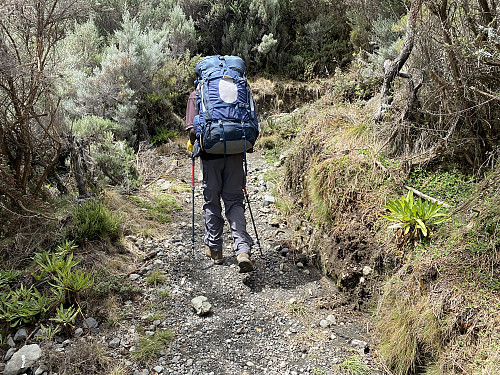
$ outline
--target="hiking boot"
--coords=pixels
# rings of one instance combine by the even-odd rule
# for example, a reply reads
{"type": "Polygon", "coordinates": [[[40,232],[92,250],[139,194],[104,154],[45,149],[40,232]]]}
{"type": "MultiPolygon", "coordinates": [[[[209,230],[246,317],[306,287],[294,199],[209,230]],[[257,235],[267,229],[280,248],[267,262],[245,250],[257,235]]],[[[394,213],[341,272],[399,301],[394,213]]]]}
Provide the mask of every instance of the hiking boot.
{"type": "Polygon", "coordinates": [[[237,259],[238,265],[240,269],[239,272],[241,273],[245,273],[252,272],[254,269],[253,263],[251,259],[250,258],[248,253],[242,253],[238,255],[237,254],[237,259]]]}
{"type": "Polygon", "coordinates": [[[222,249],[212,249],[208,246],[206,246],[205,249],[205,254],[213,260],[215,264],[219,265],[223,264],[223,256],[222,249]]]}

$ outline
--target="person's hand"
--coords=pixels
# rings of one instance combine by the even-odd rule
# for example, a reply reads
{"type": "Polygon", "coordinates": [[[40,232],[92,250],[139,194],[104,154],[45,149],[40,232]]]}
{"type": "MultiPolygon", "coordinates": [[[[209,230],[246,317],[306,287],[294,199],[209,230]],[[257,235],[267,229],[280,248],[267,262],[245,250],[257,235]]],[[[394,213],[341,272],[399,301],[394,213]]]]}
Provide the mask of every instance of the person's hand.
{"type": "Polygon", "coordinates": [[[186,146],[188,148],[186,149],[190,152],[193,152],[193,145],[189,139],[186,146]]]}

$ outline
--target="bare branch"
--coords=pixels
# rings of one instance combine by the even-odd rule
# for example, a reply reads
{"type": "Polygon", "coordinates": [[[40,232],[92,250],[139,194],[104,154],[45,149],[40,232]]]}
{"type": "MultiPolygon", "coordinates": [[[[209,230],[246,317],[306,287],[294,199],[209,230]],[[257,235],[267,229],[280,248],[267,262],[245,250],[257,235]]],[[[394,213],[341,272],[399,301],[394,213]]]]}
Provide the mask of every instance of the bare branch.
{"type": "Polygon", "coordinates": [[[440,200],[429,196],[411,187],[407,186],[405,186],[405,188],[411,191],[416,195],[422,198],[441,205],[444,207],[449,209],[453,208],[453,207],[440,200]]]}
{"type": "Polygon", "coordinates": [[[491,94],[478,89],[472,86],[469,88],[474,91],[490,98],[496,100],[500,101],[500,96],[493,95],[491,94]]]}
{"type": "Polygon", "coordinates": [[[374,117],[375,122],[379,122],[383,120],[384,113],[391,104],[393,99],[392,94],[392,84],[396,76],[397,76],[409,57],[413,48],[414,42],[417,17],[423,2],[423,0],[415,0],[412,4],[410,9],[406,27],[406,37],[400,53],[394,61],[386,60],[384,66],[385,74],[380,96],[380,105],[374,117]]]}

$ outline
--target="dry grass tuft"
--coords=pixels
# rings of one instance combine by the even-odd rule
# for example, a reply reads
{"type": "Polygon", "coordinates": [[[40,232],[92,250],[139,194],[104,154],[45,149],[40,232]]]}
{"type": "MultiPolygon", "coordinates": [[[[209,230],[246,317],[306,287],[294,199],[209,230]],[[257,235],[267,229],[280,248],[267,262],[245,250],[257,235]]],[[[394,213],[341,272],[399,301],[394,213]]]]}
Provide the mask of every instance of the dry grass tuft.
{"type": "MultiPolygon", "coordinates": [[[[446,327],[443,327],[445,320],[439,306],[426,295],[421,295],[419,283],[403,283],[398,280],[398,276],[394,276],[394,281],[387,284],[387,289],[382,299],[378,313],[378,328],[381,339],[380,351],[388,364],[396,375],[412,373],[421,365],[437,359],[438,355],[442,348],[447,336],[446,327]]],[[[407,271],[403,270],[403,274],[407,271]]]]}
{"type": "Polygon", "coordinates": [[[500,362],[498,354],[500,346],[500,321],[499,314],[500,298],[494,293],[481,289],[471,289],[460,287],[452,274],[448,274],[439,276],[429,271],[436,266],[413,260],[400,270],[386,283],[385,292],[379,304],[378,317],[378,334],[381,341],[380,350],[387,363],[396,375],[401,375],[415,372],[429,374],[472,373],[495,374],[500,362]]]}
{"type": "Polygon", "coordinates": [[[117,365],[106,374],[109,375],[125,375],[129,372],[128,371],[126,367],[121,365],[117,365]]]}
{"type": "Polygon", "coordinates": [[[103,347],[95,341],[90,341],[80,340],[75,342],[72,346],[66,348],[64,352],[56,352],[53,348],[49,348],[45,351],[47,355],[46,362],[48,364],[49,370],[53,373],[79,375],[100,375],[108,371],[110,364],[111,358],[107,356],[103,347]]]}
{"type": "Polygon", "coordinates": [[[148,184],[160,177],[164,178],[169,177],[176,176],[176,170],[179,165],[178,159],[182,158],[186,158],[185,146],[181,145],[188,138],[179,137],[176,141],[172,141],[157,148],[140,148],[137,153],[136,158],[136,168],[144,184],[148,184]]]}
{"type": "Polygon", "coordinates": [[[36,201],[30,207],[31,210],[41,212],[43,216],[39,216],[11,207],[7,207],[0,200],[0,261],[10,268],[20,268],[25,267],[32,257],[34,252],[54,246],[57,241],[62,240],[64,228],[66,223],[72,202],[67,198],[61,199],[57,202],[43,203],[36,201]],[[50,213],[50,217],[56,218],[56,220],[50,220],[45,217],[45,213],[50,213]]]}
{"type": "Polygon", "coordinates": [[[307,196],[312,208],[313,215],[317,221],[322,222],[335,219],[347,213],[361,201],[363,195],[370,191],[379,187],[383,180],[380,176],[373,172],[369,173],[370,166],[364,155],[357,153],[345,155],[335,155],[324,160],[316,163],[310,171],[308,179],[309,183],[307,187],[307,196]]]}

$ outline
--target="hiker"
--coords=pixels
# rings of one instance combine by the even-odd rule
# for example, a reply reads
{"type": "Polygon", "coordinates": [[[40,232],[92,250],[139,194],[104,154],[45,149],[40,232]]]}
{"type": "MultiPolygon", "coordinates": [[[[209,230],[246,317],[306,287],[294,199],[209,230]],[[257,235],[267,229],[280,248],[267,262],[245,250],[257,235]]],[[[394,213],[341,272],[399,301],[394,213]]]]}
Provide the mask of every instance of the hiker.
{"type": "MultiPolygon", "coordinates": [[[[202,150],[200,153],[203,175],[202,185],[204,198],[203,206],[205,223],[205,234],[204,239],[206,255],[213,259],[215,264],[219,265],[223,263],[223,232],[224,220],[222,216],[221,197],[224,203],[225,216],[229,223],[234,243],[234,249],[241,273],[251,272],[254,268],[253,262],[250,257],[253,241],[246,229],[246,222],[244,208],[244,199],[245,175],[243,167],[243,153],[229,154],[211,154],[202,150]]],[[[197,105],[197,93],[195,89],[189,96],[186,109],[186,129],[189,133],[189,139],[187,145],[188,151],[193,152],[193,146],[197,139],[193,122],[199,120],[197,105]]]]}

